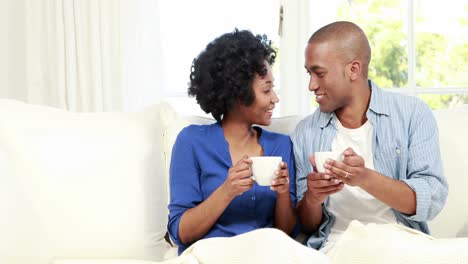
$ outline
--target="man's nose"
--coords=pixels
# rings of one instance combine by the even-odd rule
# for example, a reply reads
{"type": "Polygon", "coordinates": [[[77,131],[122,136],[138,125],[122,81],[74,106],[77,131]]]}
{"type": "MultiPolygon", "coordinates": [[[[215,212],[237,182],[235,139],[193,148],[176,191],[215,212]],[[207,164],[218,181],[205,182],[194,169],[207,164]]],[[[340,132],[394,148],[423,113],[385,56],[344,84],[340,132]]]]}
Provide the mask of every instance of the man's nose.
{"type": "Polygon", "coordinates": [[[315,78],[314,78],[311,76],[310,75],[309,85],[308,87],[311,92],[312,92],[318,89],[319,87],[318,83],[315,78]]]}

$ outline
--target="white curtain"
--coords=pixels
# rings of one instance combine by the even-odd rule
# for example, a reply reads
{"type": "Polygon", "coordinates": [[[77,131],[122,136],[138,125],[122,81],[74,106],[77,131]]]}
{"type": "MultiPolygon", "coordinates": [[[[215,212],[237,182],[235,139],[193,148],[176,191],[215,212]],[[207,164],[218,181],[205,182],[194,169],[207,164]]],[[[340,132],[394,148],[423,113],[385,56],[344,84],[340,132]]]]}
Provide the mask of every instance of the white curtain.
{"type": "Polygon", "coordinates": [[[38,0],[25,0],[26,32],[26,93],[28,102],[49,105],[79,112],[100,111],[135,110],[156,102],[160,99],[160,79],[159,38],[158,5],[157,0],[38,0]]]}
{"type": "Polygon", "coordinates": [[[121,27],[122,33],[121,40],[122,46],[121,50],[122,58],[122,82],[123,110],[128,111],[136,111],[159,102],[163,99],[163,59],[161,45],[160,20],[160,9],[159,0],[120,0],[121,16],[121,27]]]}
{"type": "Polygon", "coordinates": [[[281,115],[306,114],[311,113],[311,94],[308,90],[308,78],[304,66],[304,53],[306,45],[311,33],[310,18],[309,10],[310,6],[309,0],[282,0],[283,11],[282,34],[280,42],[281,65],[280,66],[281,85],[282,89],[281,98],[281,115]]]}

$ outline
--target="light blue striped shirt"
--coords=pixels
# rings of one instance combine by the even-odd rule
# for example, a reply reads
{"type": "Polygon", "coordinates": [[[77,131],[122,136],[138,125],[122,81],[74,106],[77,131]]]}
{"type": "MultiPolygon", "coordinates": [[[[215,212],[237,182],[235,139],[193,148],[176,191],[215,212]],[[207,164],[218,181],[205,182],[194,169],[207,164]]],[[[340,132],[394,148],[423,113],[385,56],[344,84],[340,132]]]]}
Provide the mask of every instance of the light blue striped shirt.
{"type": "MultiPolygon", "coordinates": [[[[394,210],[397,220],[404,225],[424,232],[429,233],[426,221],[433,219],[443,208],[448,194],[448,185],[443,173],[443,167],[439,147],[438,130],[436,122],[431,110],[425,103],[418,98],[390,92],[381,89],[370,80],[369,85],[372,91],[369,108],[365,114],[374,127],[372,142],[373,155],[375,170],[389,177],[404,181],[415,191],[417,203],[416,214],[410,216],[394,210]]],[[[331,113],[322,113],[318,108],[313,114],[307,117],[298,124],[292,136],[296,164],[297,200],[301,201],[307,189],[307,175],[313,170],[308,157],[317,151],[330,151],[332,143],[337,134],[335,115],[331,113]]],[[[327,210],[328,198],[323,205],[323,220],[321,226],[307,241],[307,246],[318,249],[322,246],[329,234],[336,218],[327,210]]]]}

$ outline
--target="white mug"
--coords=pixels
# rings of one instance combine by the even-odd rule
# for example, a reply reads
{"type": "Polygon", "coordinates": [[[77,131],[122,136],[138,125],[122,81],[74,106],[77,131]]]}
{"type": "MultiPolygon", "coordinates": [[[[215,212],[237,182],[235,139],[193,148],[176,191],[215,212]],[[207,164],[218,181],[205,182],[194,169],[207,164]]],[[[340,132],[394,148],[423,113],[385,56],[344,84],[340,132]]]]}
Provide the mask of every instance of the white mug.
{"type": "Polygon", "coordinates": [[[343,160],[343,156],[341,152],[333,151],[327,151],[323,152],[315,152],[314,154],[317,172],[324,173],[325,171],[324,165],[327,159],[332,159],[337,161],[341,161],[343,160]]]}
{"type": "Polygon", "coordinates": [[[252,161],[252,175],[253,173],[252,179],[256,181],[258,185],[265,186],[270,186],[273,179],[276,178],[275,171],[279,170],[282,162],[282,157],[278,156],[259,156],[257,157],[249,157],[252,161]]]}

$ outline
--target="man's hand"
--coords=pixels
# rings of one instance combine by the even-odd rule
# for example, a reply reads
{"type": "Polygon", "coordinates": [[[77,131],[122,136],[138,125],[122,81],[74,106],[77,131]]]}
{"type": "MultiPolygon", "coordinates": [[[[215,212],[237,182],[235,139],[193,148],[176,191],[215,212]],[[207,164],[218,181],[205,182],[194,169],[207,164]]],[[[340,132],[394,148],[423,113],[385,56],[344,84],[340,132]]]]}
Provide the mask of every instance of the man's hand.
{"type": "Polygon", "coordinates": [[[337,161],[333,160],[327,160],[324,166],[326,170],[325,169],[325,173],[331,176],[340,180],[346,184],[353,186],[358,186],[362,187],[364,185],[370,171],[369,169],[365,167],[365,163],[363,158],[355,153],[352,148],[347,148],[343,153],[344,158],[342,162],[337,161]]]}
{"type": "Polygon", "coordinates": [[[307,179],[307,189],[305,197],[310,204],[319,205],[323,203],[329,195],[339,192],[343,189],[344,185],[341,181],[326,173],[318,173],[316,169],[315,159],[314,154],[308,158],[314,170],[314,172],[308,174],[307,179]]]}

